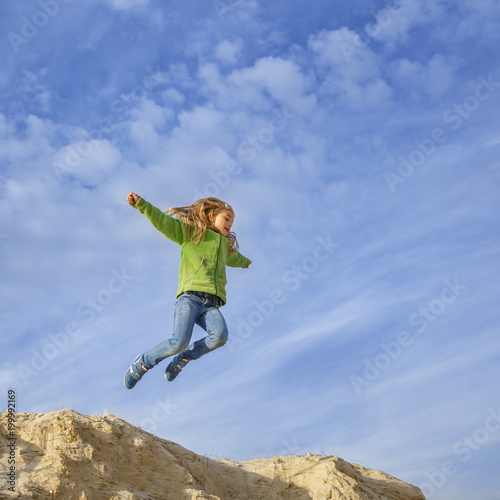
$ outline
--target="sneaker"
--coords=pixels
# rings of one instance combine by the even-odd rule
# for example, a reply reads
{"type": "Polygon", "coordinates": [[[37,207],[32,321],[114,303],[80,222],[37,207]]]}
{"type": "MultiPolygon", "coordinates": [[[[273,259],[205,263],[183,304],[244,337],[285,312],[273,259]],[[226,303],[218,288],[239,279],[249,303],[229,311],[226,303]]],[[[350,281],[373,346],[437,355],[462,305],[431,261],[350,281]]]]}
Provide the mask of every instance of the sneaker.
{"type": "Polygon", "coordinates": [[[127,389],[132,389],[136,384],[149,369],[144,366],[143,361],[143,355],[141,354],[136,357],[136,358],[126,373],[124,379],[124,384],[127,389]]]}
{"type": "Polygon", "coordinates": [[[190,360],[183,358],[182,353],[175,356],[172,361],[167,367],[165,371],[165,378],[169,381],[173,381],[186,365],[187,365],[190,360]]]}

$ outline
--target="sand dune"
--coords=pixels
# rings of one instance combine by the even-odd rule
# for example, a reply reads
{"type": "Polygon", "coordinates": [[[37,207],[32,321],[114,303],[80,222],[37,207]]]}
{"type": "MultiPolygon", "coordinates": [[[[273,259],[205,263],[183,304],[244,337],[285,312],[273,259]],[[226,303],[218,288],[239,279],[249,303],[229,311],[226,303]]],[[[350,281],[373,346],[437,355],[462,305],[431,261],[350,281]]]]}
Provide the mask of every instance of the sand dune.
{"type": "MultiPolygon", "coordinates": [[[[161,439],[114,416],[85,416],[71,410],[66,409],[49,413],[20,413],[15,416],[15,460],[16,476],[14,493],[8,490],[9,483],[2,478],[0,498],[35,499],[116,500],[121,499],[154,500],[215,499],[230,500],[321,500],[325,499],[360,500],[426,500],[419,489],[381,472],[367,469],[332,456],[286,456],[242,462],[210,459],[196,454],[171,441],[161,439]]],[[[1,468],[8,471],[9,447],[13,442],[7,426],[7,412],[0,416],[0,445],[2,449],[1,468]]]]}

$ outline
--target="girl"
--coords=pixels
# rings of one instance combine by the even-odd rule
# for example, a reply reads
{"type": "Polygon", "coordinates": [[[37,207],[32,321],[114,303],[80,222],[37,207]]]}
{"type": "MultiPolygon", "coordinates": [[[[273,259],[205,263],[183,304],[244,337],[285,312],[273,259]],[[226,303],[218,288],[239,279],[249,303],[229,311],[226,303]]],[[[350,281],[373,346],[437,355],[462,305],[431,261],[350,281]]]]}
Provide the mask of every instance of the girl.
{"type": "Polygon", "coordinates": [[[156,229],[181,246],[181,259],[177,297],[174,313],[174,328],[172,338],[161,343],[136,358],[124,376],[125,388],[132,389],[147,371],[169,356],[176,354],[166,369],[165,376],[168,381],[173,381],[183,368],[190,362],[225,344],[228,337],[227,325],[219,310],[226,302],[226,266],[248,268],[252,261],[239,253],[235,234],[230,231],[234,220],[234,213],[230,205],[216,198],[203,198],[189,206],[173,208],[164,213],[134,193],[128,193],[127,202],[147,217],[156,229]],[[209,334],[202,339],[190,344],[193,328],[196,323],[209,334]]]}

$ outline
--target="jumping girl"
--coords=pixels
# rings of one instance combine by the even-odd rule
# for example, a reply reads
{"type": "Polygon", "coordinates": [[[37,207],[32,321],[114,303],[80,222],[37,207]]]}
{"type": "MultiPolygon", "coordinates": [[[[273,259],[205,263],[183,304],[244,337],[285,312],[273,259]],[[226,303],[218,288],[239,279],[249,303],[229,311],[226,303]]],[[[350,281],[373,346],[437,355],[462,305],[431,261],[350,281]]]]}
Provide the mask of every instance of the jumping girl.
{"type": "Polygon", "coordinates": [[[235,234],[231,230],[234,219],[234,212],[230,205],[216,198],[203,198],[189,206],[172,208],[165,213],[134,193],[128,193],[127,202],[147,217],[156,229],[167,237],[181,246],[181,259],[177,297],[174,312],[174,325],[172,337],[137,357],[125,374],[124,381],[126,389],[132,389],[145,373],[166,358],[175,355],[165,371],[165,376],[168,381],[173,381],[184,367],[190,362],[224,345],[228,338],[227,325],[219,309],[226,303],[226,266],[248,268],[252,262],[237,251],[238,245],[235,234]],[[196,323],[207,332],[207,336],[190,344],[193,328],[196,323]]]}

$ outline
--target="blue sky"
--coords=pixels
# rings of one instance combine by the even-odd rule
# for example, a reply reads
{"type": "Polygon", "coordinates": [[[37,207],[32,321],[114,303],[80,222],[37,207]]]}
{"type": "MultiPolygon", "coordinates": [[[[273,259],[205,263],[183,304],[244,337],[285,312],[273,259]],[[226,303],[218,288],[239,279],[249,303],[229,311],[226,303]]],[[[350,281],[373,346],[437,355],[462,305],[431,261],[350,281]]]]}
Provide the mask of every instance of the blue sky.
{"type": "Polygon", "coordinates": [[[500,484],[495,466],[500,458],[499,339],[498,335],[500,122],[499,2],[436,0],[317,2],[239,0],[164,2],[149,0],[38,1],[1,5],[0,138],[0,222],[2,386],[16,389],[19,411],[37,412],[71,408],[86,414],[112,413],[203,455],[238,460],[306,452],[332,454],[391,474],[420,486],[429,498],[440,500],[497,500],[500,484]],[[228,269],[228,304],[222,309],[231,331],[228,345],[190,365],[173,384],[162,378],[166,362],[153,369],[131,392],[123,388],[123,375],[135,356],[171,336],[180,250],[125,203],[130,190],[165,210],[213,194],[236,208],[235,229],[242,253],[254,262],[249,270],[228,269]]]}

